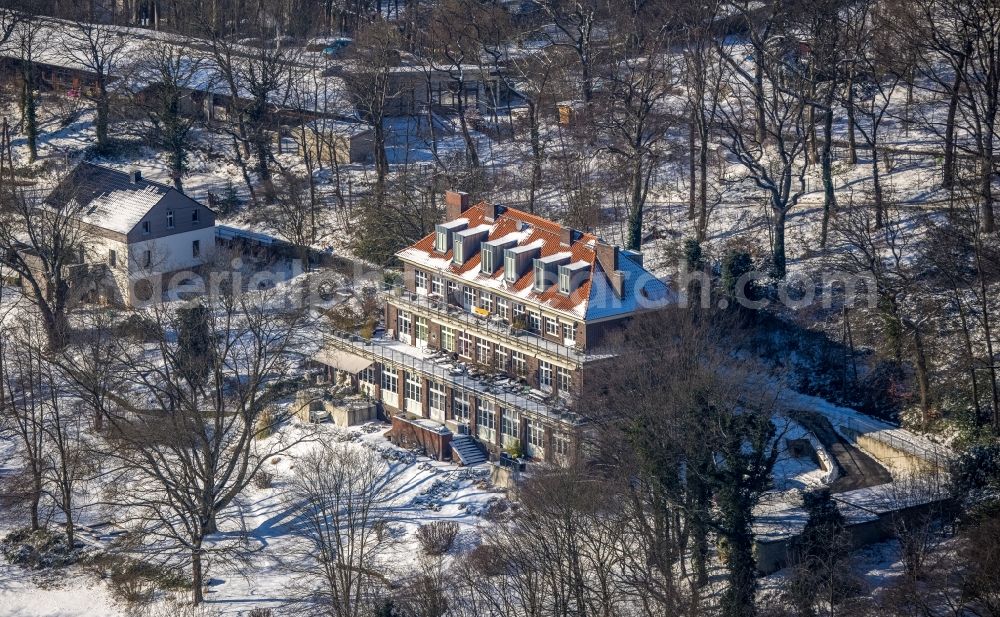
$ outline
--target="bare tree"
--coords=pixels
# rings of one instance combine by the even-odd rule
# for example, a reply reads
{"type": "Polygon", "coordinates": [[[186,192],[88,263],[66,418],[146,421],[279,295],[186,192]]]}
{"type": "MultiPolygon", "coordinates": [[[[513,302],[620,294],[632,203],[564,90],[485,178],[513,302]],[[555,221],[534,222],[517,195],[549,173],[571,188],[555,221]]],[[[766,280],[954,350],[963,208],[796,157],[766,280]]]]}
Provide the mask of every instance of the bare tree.
{"type": "Polygon", "coordinates": [[[387,583],[385,550],[393,543],[387,528],[390,499],[396,487],[394,470],[376,453],[350,444],[323,444],[297,462],[289,498],[299,517],[294,532],[304,540],[304,547],[289,556],[289,568],[308,576],[311,599],[320,613],[339,617],[357,617],[371,614],[387,583]]]}
{"type": "Polygon", "coordinates": [[[21,278],[24,294],[38,309],[51,347],[63,346],[68,330],[67,315],[72,303],[73,284],[82,273],[72,267],[80,262],[86,237],[79,220],[79,206],[72,198],[60,200],[54,205],[41,203],[41,196],[35,192],[15,187],[0,187],[0,262],[21,278]]]}
{"type": "MultiPolygon", "coordinates": [[[[288,416],[273,403],[285,390],[282,381],[296,361],[305,314],[280,305],[286,298],[273,290],[222,294],[209,302],[173,312],[155,307],[152,317],[161,325],[161,331],[148,333],[153,345],[121,336],[93,343],[113,346],[114,371],[122,377],[118,392],[93,392],[93,399],[107,402],[109,478],[123,523],[143,534],[140,549],[150,558],[174,560],[186,555],[190,566],[194,603],[202,602],[205,560],[210,553],[224,557],[232,547],[221,538],[212,539],[219,529],[219,517],[227,511],[267,459],[292,445],[280,436],[268,438],[288,416]]],[[[69,364],[67,372],[81,388],[104,387],[69,364]]]]}
{"type": "Polygon", "coordinates": [[[7,483],[8,498],[27,506],[30,529],[35,532],[43,527],[41,511],[49,454],[45,431],[49,409],[46,399],[46,371],[41,349],[46,343],[29,319],[19,324],[5,324],[0,336],[0,430],[7,436],[16,440],[23,469],[21,476],[7,483]]]}
{"type": "Polygon", "coordinates": [[[34,162],[38,156],[37,140],[39,135],[37,113],[39,81],[39,70],[37,66],[37,59],[49,46],[48,33],[41,19],[34,15],[24,14],[13,23],[12,30],[8,31],[1,23],[0,27],[9,36],[4,36],[3,41],[12,46],[19,60],[20,84],[20,104],[23,129],[27,142],[29,153],[29,162],[34,162]]]}
{"type": "Polygon", "coordinates": [[[184,110],[182,106],[191,104],[191,93],[197,88],[206,88],[206,84],[201,83],[204,61],[192,55],[186,47],[156,40],[148,43],[131,68],[133,76],[141,89],[136,101],[151,123],[156,141],[169,155],[171,175],[175,189],[183,191],[182,179],[187,167],[187,154],[189,147],[189,134],[195,123],[196,115],[184,110]]]}
{"type": "Polygon", "coordinates": [[[386,151],[386,135],[384,122],[389,112],[389,107],[394,97],[398,95],[391,74],[394,67],[398,65],[399,34],[393,25],[379,18],[375,20],[356,36],[353,70],[345,77],[353,100],[361,115],[373,126],[376,176],[375,203],[378,208],[385,205],[386,179],[390,169],[386,151]]]}
{"type": "Polygon", "coordinates": [[[606,139],[606,149],[621,161],[628,186],[626,199],[628,216],[626,246],[633,250],[641,249],[643,238],[643,219],[650,188],[657,170],[665,157],[664,147],[666,135],[672,127],[666,100],[680,83],[682,76],[674,56],[666,52],[672,42],[669,36],[672,14],[652,7],[644,10],[624,11],[618,16],[619,24],[616,30],[626,40],[618,41],[610,55],[607,73],[602,75],[606,84],[606,111],[597,122],[606,139]]]}
{"type": "Polygon", "coordinates": [[[726,137],[725,146],[746,171],[751,181],[766,194],[769,208],[771,229],[771,255],[773,274],[782,279],[786,272],[785,226],[788,214],[799,202],[805,191],[805,176],[809,166],[806,149],[808,137],[806,118],[808,85],[803,78],[784,64],[784,48],[777,46],[776,31],[783,26],[784,4],[779,0],[774,0],[761,16],[741,2],[737,7],[753,23],[748,50],[742,44],[721,45],[720,50],[730,67],[727,80],[731,93],[720,107],[720,120],[726,137]],[[753,67],[747,67],[743,61],[747,51],[753,56],[753,67]]]}
{"type": "Polygon", "coordinates": [[[64,48],[66,54],[93,75],[94,85],[90,91],[80,94],[94,100],[96,108],[95,129],[97,143],[100,148],[106,148],[109,144],[109,128],[111,112],[111,96],[109,88],[113,80],[121,78],[120,73],[127,49],[128,39],[121,31],[111,25],[90,21],[95,16],[87,14],[73,22],[72,26],[67,30],[64,48]]]}

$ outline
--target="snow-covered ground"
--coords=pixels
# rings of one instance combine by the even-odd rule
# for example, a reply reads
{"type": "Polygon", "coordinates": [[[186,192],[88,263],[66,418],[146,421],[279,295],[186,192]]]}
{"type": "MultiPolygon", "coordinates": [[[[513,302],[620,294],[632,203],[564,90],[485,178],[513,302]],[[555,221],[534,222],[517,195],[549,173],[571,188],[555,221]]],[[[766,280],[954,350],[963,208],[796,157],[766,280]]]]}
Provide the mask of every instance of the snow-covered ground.
{"type": "MultiPolygon", "coordinates": [[[[486,506],[506,497],[488,483],[489,472],[485,466],[465,468],[438,462],[394,447],[382,436],[388,425],[372,424],[345,430],[329,424],[306,426],[295,424],[284,427],[282,438],[298,442],[291,450],[270,460],[267,465],[276,478],[269,489],[249,487],[238,501],[239,517],[228,516],[230,520],[242,519],[250,541],[251,567],[236,568],[209,562],[207,604],[212,610],[224,615],[238,615],[255,607],[269,607],[281,615],[296,615],[298,576],[284,566],[286,557],[301,540],[291,532],[301,505],[290,502],[287,490],[298,460],[324,441],[346,443],[350,447],[381,452],[387,463],[392,489],[388,520],[393,541],[387,558],[393,573],[402,577],[415,571],[422,551],[414,533],[418,525],[432,521],[453,521],[459,525],[459,534],[451,553],[456,554],[473,546],[486,506]]],[[[107,585],[79,567],[39,575],[5,564],[0,567],[0,615],[23,617],[84,617],[125,614],[124,608],[116,609],[107,585]]],[[[0,522],[0,535],[9,532],[15,521],[0,522]]],[[[235,530],[223,528],[222,533],[235,530]]]]}

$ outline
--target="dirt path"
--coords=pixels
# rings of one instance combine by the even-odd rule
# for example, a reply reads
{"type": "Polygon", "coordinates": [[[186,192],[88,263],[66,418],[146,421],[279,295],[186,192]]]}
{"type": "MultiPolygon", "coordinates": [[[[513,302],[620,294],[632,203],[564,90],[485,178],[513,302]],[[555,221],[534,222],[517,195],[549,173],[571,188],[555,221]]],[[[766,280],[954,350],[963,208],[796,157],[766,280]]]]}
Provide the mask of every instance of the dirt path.
{"type": "Polygon", "coordinates": [[[789,414],[793,419],[816,436],[839,468],[839,476],[830,486],[831,492],[837,493],[889,483],[892,479],[891,474],[873,458],[843,438],[833,427],[827,418],[814,412],[798,411],[789,414]]]}

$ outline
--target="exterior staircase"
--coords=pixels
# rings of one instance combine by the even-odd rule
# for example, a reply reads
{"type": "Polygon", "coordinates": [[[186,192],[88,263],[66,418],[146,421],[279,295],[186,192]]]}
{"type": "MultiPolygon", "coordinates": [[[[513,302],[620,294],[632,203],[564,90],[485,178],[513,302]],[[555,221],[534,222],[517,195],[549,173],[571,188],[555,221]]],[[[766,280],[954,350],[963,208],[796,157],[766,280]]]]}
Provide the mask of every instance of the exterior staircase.
{"type": "Polygon", "coordinates": [[[473,438],[467,435],[454,435],[451,441],[451,445],[453,461],[465,466],[470,466],[482,463],[487,460],[487,456],[473,438]]]}

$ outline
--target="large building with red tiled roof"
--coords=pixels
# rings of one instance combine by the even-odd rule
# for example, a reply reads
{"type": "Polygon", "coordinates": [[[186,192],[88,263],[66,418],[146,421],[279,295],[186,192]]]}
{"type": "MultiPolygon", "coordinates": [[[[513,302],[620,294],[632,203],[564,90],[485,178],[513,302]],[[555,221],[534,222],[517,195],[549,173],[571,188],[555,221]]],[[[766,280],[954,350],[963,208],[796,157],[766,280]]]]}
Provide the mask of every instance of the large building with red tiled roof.
{"type": "Polygon", "coordinates": [[[451,456],[467,464],[479,451],[517,450],[529,458],[556,462],[573,455],[581,422],[571,409],[588,371],[611,356],[602,345],[637,312],[662,307],[672,297],[666,284],[645,270],[640,254],[619,249],[591,233],[579,231],[514,208],[483,202],[473,204],[466,194],[450,191],[446,196],[446,220],[424,238],[396,254],[404,267],[403,285],[387,294],[381,361],[372,363],[359,378],[359,386],[379,401],[395,425],[390,435],[399,441],[417,441],[443,458],[451,456]]]}

